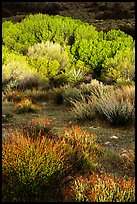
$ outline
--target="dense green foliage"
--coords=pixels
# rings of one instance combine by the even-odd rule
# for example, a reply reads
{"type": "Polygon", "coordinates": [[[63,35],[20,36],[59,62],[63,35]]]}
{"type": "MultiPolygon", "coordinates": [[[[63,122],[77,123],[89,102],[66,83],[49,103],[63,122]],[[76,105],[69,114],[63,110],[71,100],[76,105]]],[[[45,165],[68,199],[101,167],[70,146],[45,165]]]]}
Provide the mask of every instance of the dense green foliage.
{"type": "Polygon", "coordinates": [[[13,23],[9,21],[2,22],[2,48],[3,54],[2,58],[3,68],[3,76],[8,80],[11,76],[12,69],[16,69],[13,63],[17,64],[18,59],[19,59],[21,66],[15,66],[20,67],[23,72],[26,68],[22,66],[25,62],[28,70],[32,70],[41,77],[44,78],[54,85],[56,84],[61,85],[69,83],[75,83],[82,80],[86,74],[91,74],[93,78],[96,78],[100,80],[105,80],[107,77],[112,79],[112,81],[119,82],[123,81],[125,82],[134,80],[135,62],[135,55],[134,51],[135,43],[132,37],[119,30],[112,30],[106,33],[97,31],[95,27],[79,20],[74,20],[69,17],[63,17],[58,15],[52,16],[40,14],[30,15],[18,23],[13,23]],[[7,72],[7,75],[4,73],[7,72]]]}

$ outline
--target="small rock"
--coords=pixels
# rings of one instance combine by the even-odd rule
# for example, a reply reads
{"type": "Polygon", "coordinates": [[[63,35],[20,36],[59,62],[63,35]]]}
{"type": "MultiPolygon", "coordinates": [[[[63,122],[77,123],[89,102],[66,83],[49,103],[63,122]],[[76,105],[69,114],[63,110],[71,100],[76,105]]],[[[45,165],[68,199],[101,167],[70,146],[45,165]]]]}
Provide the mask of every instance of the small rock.
{"type": "Polygon", "coordinates": [[[109,141],[104,143],[105,145],[109,145],[111,143],[109,141]]]}
{"type": "Polygon", "coordinates": [[[118,137],[116,136],[112,136],[109,138],[114,139],[118,139],[118,137]]]}

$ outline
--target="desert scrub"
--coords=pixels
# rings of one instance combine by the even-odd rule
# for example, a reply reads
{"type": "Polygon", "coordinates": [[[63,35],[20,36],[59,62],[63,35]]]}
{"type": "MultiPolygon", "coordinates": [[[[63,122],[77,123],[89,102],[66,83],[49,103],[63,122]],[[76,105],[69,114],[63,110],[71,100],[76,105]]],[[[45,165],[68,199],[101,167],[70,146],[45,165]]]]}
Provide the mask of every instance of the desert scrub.
{"type": "Polygon", "coordinates": [[[38,105],[32,103],[31,99],[25,99],[27,98],[23,99],[18,103],[16,105],[16,110],[15,110],[18,114],[27,113],[31,113],[29,112],[34,113],[35,113],[39,111],[40,110],[40,106],[39,108],[38,105]]]}
{"type": "Polygon", "coordinates": [[[53,184],[58,182],[56,182],[67,168],[69,168],[69,164],[68,161],[70,153],[69,148],[67,144],[60,140],[56,141],[52,140],[48,137],[41,136],[33,140],[29,137],[24,136],[21,132],[15,131],[16,132],[10,131],[10,137],[5,140],[3,138],[2,149],[2,185],[3,193],[2,191],[3,202],[10,201],[24,202],[33,201],[44,201],[43,199],[47,200],[48,194],[50,195],[51,188],[55,189],[54,188],[53,184]],[[46,186],[51,184],[51,180],[53,181],[52,188],[46,187],[46,186]]]}
{"type": "Polygon", "coordinates": [[[79,89],[78,89],[74,87],[69,87],[65,90],[64,91],[63,96],[63,100],[65,105],[70,106],[72,105],[72,101],[81,101],[82,99],[82,95],[79,89]]]}
{"type": "Polygon", "coordinates": [[[122,177],[117,178],[107,173],[99,174],[93,172],[91,176],[86,178],[81,176],[74,178],[74,179],[69,186],[68,193],[66,195],[65,199],[69,201],[78,202],[135,202],[135,180],[132,178],[125,179],[122,177]],[[68,194],[69,196],[68,198],[67,196],[68,194]]]}
{"type": "Polygon", "coordinates": [[[48,100],[52,101],[54,103],[60,105],[58,104],[63,104],[63,94],[65,90],[66,89],[70,86],[64,85],[66,86],[54,87],[48,90],[48,100]]]}
{"type": "Polygon", "coordinates": [[[6,95],[7,100],[13,102],[20,102],[23,98],[23,96],[21,92],[17,91],[12,91],[12,92],[6,95]]]}
{"type": "Polygon", "coordinates": [[[44,102],[48,100],[48,95],[47,91],[43,90],[40,88],[36,89],[36,88],[31,89],[33,90],[24,90],[22,93],[22,94],[24,98],[28,98],[32,100],[32,103],[39,103],[44,102]]]}
{"type": "Polygon", "coordinates": [[[51,136],[53,124],[52,125],[52,121],[45,117],[40,117],[36,118],[33,118],[26,127],[23,128],[23,134],[30,137],[34,139],[38,137],[39,135],[43,136],[47,134],[51,136]]]}

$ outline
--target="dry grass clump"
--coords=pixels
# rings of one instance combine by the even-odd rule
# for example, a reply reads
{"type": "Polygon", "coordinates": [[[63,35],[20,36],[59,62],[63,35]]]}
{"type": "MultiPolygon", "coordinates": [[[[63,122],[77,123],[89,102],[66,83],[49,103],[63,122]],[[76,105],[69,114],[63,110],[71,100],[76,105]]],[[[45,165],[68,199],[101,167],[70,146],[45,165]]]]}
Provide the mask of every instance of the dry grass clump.
{"type": "Polygon", "coordinates": [[[120,88],[115,88],[114,90],[116,97],[118,101],[122,101],[130,103],[132,105],[134,105],[135,101],[135,86],[123,86],[120,88]]]}
{"type": "Polygon", "coordinates": [[[88,120],[92,120],[94,119],[96,114],[95,111],[96,110],[95,107],[95,102],[94,98],[90,99],[92,98],[88,98],[88,104],[84,98],[83,99],[82,101],[78,101],[72,102],[73,106],[72,105],[71,111],[72,117],[78,119],[76,120],[84,121],[85,119],[88,120]]]}
{"type": "Polygon", "coordinates": [[[122,101],[120,102],[118,101],[116,96],[112,94],[115,94],[113,93],[109,95],[103,95],[101,98],[97,99],[97,103],[96,108],[98,113],[100,117],[108,121],[114,126],[125,126],[133,124],[134,122],[135,111],[133,105],[132,107],[129,103],[122,101]]]}
{"type": "Polygon", "coordinates": [[[120,154],[120,157],[122,161],[123,165],[122,165],[124,170],[126,173],[127,174],[133,174],[134,176],[135,172],[135,149],[133,148],[129,149],[126,149],[128,150],[123,149],[120,154]]]}
{"type": "Polygon", "coordinates": [[[99,118],[107,121],[114,126],[127,126],[134,124],[135,118],[135,87],[133,86],[122,86],[121,88],[107,85],[104,85],[96,80],[93,80],[90,84],[86,85],[81,85],[80,89],[83,95],[82,95],[84,100],[80,101],[81,102],[75,101],[73,102],[73,106],[71,110],[72,116],[78,120],[93,119],[97,117],[99,118]]]}
{"type": "Polygon", "coordinates": [[[23,93],[24,97],[26,98],[30,98],[31,99],[33,103],[41,102],[45,101],[44,102],[48,100],[48,94],[46,90],[41,90],[41,88],[37,89],[33,88],[35,89],[29,90],[25,90],[23,93]]]}

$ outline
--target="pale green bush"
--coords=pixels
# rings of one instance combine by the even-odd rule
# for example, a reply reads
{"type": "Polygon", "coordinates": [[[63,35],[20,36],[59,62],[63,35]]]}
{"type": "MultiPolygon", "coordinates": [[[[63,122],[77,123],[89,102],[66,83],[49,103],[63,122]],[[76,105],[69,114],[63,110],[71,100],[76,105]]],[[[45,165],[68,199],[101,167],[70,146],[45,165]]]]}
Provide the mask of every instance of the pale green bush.
{"type": "Polygon", "coordinates": [[[62,72],[65,68],[70,66],[69,58],[67,53],[63,47],[59,44],[48,41],[46,42],[44,44],[44,42],[36,44],[33,46],[28,48],[27,57],[28,55],[31,64],[37,68],[38,72],[39,72],[45,76],[50,78],[55,76],[62,72]]]}
{"type": "Polygon", "coordinates": [[[3,64],[2,69],[2,82],[3,84],[9,82],[11,87],[16,87],[20,82],[26,78],[31,78],[35,76],[38,76],[37,71],[28,64],[26,57],[18,54],[12,53],[8,55],[8,59],[6,60],[6,64],[3,64]]]}

